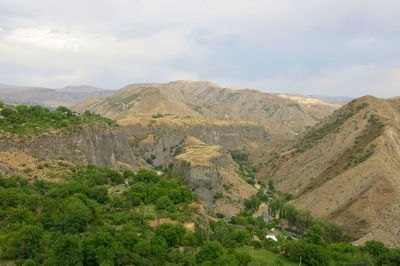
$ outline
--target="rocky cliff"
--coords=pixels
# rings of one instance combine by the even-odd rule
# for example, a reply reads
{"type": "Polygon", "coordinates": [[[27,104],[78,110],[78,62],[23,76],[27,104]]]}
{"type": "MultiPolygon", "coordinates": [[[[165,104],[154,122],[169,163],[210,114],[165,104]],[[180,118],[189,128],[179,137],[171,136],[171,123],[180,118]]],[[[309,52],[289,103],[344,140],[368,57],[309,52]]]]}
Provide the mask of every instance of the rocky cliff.
{"type": "Polygon", "coordinates": [[[190,187],[206,207],[207,211],[215,213],[220,213],[227,217],[237,215],[243,208],[243,202],[257,192],[256,188],[245,182],[237,173],[238,166],[232,159],[228,151],[222,147],[217,145],[208,145],[193,137],[188,137],[183,144],[185,150],[181,154],[175,157],[173,161],[172,176],[178,177],[184,180],[188,187],[190,187]]]}
{"type": "Polygon", "coordinates": [[[62,157],[71,162],[82,165],[92,164],[97,166],[118,169],[122,168],[137,169],[141,166],[141,159],[136,157],[130,148],[128,140],[122,131],[118,128],[113,128],[100,123],[93,125],[85,125],[82,130],[76,130],[65,132],[49,131],[36,136],[32,136],[20,137],[6,133],[0,134],[0,150],[9,152],[22,151],[37,157],[50,160],[56,160],[62,157]]]}
{"type": "Polygon", "coordinates": [[[128,137],[132,149],[136,156],[147,158],[153,154],[157,156],[154,160],[154,165],[165,165],[175,156],[181,152],[183,143],[188,136],[192,136],[210,145],[219,145],[228,150],[241,149],[245,149],[250,152],[254,151],[263,144],[269,142],[271,138],[264,128],[254,123],[235,121],[223,121],[201,118],[184,118],[173,116],[168,116],[157,118],[138,116],[139,117],[124,119],[119,121],[121,128],[128,137]]]}

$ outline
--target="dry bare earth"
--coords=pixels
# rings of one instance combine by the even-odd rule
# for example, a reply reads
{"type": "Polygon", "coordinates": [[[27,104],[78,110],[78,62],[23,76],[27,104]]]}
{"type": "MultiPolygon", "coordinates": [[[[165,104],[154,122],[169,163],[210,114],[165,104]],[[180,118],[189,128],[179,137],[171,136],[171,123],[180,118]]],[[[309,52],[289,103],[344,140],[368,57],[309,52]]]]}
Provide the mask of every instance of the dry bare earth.
{"type": "Polygon", "coordinates": [[[31,182],[38,180],[43,180],[53,182],[63,182],[66,177],[70,176],[72,172],[69,167],[74,166],[72,163],[62,160],[46,160],[34,157],[24,152],[0,152],[0,173],[4,176],[8,177],[15,176],[19,176],[31,182]]]}
{"type": "Polygon", "coordinates": [[[292,203],[299,208],[312,210],[313,215],[331,220],[340,224],[357,239],[361,237],[360,243],[372,237],[385,243],[390,246],[400,247],[400,98],[386,100],[365,96],[351,103],[347,104],[296,141],[294,145],[278,151],[279,156],[276,160],[272,154],[268,159],[265,167],[258,177],[274,180],[280,190],[291,193],[297,196],[292,203]]]}
{"type": "Polygon", "coordinates": [[[152,115],[159,113],[183,116],[204,117],[222,120],[234,120],[251,121],[263,126],[273,136],[278,138],[294,136],[304,131],[305,127],[313,125],[339,107],[338,105],[330,104],[314,99],[287,96],[264,93],[255,90],[243,89],[223,88],[213,83],[205,81],[175,81],[165,84],[150,83],[150,84],[130,85],[109,96],[101,98],[90,98],[72,107],[75,110],[80,111],[89,110],[107,117],[118,120],[123,119],[141,114],[152,115]]]}

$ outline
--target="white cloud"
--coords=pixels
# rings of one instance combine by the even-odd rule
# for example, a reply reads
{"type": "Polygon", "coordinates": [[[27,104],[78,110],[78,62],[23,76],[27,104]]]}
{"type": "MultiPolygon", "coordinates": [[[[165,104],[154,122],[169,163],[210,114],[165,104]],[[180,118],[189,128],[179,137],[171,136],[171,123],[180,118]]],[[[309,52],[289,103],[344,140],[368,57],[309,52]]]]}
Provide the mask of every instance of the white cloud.
{"type": "Polygon", "coordinates": [[[19,28],[12,32],[6,36],[5,40],[8,41],[20,44],[25,44],[33,46],[32,48],[48,49],[52,50],[56,50],[63,51],[61,50],[69,51],[78,52],[80,48],[79,40],[75,38],[69,34],[55,31],[49,29],[31,28],[19,28]]]}
{"type": "Polygon", "coordinates": [[[297,0],[232,0],[113,0],[84,1],[76,0],[62,1],[40,0],[35,1],[13,0],[0,0],[0,83],[29,84],[27,85],[62,87],[71,83],[86,83],[113,88],[121,87],[129,83],[154,81],[163,82],[172,79],[204,79],[218,81],[227,86],[264,88],[273,91],[286,91],[307,93],[342,94],[357,96],[366,92],[383,96],[397,94],[400,56],[397,51],[400,44],[400,2],[393,0],[372,1],[356,0],[343,1],[297,0]]]}

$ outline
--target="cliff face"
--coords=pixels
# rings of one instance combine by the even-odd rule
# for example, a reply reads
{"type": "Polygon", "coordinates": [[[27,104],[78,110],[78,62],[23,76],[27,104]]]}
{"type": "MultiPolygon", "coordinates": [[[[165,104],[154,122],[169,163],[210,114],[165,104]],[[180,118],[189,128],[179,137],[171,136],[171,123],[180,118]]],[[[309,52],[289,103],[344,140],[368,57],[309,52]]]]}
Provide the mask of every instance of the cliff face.
{"type": "Polygon", "coordinates": [[[47,132],[37,136],[18,137],[10,134],[4,134],[0,135],[0,150],[11,152],[21,151],[39,158],[50,160],[55,160],[62,157],[71,162],[82,165],[92,164],[102,167],[107,167],[117,169],[136,169],[141,166],[140,159],[136,158],[130,147],[127,138],[120,129],[102,125],[85,126],[81,131],[71,131],[67,133],[53,132],[47,132]]]}
{"type": "Polygon", "coordinates": [[[236,172],[238,166],[232,159],[228,151],[221,146],[213,145],[208,145],[193,137],[188,137],[184,143],[184,152],[174,158],[173,162],[172,175],[181,178],[193,191],[204,204],[208,211],[215,213],[222,213],[226,217],[230,217],[239,213],[243,208],[243,202],[257,192],[255,188],[244,181],[236,172]]]}
{"type": "Polygon", "coordinates": [[[119,122],[123,131],[127,135],[133,151],[137,156],[141,156],[147,158],[154,154],[158,156],[154,160],[154,165],[164,165],[182,151],[184,141],[189,136],[194,137],[201,141],[210,145],[219,145],[228,150],[240,149],[244,148],[250,152],[254,151],[259,148],[262,144],[269,142],[271,138],[264,128],[253,123],[233,121],[221,121],[209,119],[193,118],[164,117],[155,119],[142,117],[141,118],[120,120],[119,122]]]}

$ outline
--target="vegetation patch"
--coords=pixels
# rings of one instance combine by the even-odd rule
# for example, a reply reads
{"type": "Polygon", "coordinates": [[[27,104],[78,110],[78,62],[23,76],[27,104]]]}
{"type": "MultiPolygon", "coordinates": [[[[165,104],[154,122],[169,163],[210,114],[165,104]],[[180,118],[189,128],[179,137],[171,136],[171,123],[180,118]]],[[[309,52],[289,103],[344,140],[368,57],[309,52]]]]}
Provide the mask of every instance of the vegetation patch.
{"type": "Polygon", "coordinates": [[[376,147],[376,144],[373,143],[375,139],[382,135],[384,128],[384,123],[380,121],[377,117],[371,114],[368,120],[368,123],[365,128],[361,135],[357,136],[354,145],[349,149],[344,152],[337,160],[332,162],[331,166],[329,167],[316,177],[311,183],[302,193],[304,193],[308,191],[316,188],[320,186],[328,180],[332,178],[365,161],[373,155],[376,147]]]}
{"type": "Polygon", "coordinates": [[[233,160],[239,165],[239,169],[238,173],[244,180],[250,184],[254,185],[255,183],[255,176],[258,170],[248,158],[248,152],[240,150],[231,150],[230,153],[233,160]]]}
{"type": "Polygon", "coordinates": [[[287,104],[288,107],[293,107],[297,108],[300,112],[304,113],[304,112],[298,103],[290,103],[292,104],[287,104]]]}
{"type": "Polygon", "coordinates": [[[37,135],[47,130],[53,129],[58,130],[58,129],[65,130],[81,130],[83,125],[99,123],[104,123],[111,126],[117,126],[117,123],[114,121],[96,114],[86,111],[82,114],[78,114],[65,107],[59,107],[54,111],[36,105],[32,106],[20,105],[14,108],[4,107],[2,103],[0,105],[2,118],[0,118],[0,131],[8,132],[22,136],[27,135],[37,135]]]}
{"type": "Polygon", "coordinates": [[[329,134],[333,133],[337,133],[340,131],[340,127],[349,119],[361,110],[368,106],[368,104],[364,103],[355,107],[354,105],[355,101],[349,103],[345,109],[343,109],[341,113],[334,113],[330,120],[321,126],[312,130],[304,135],[297,143],[293,148],[295,149],[293,154],[298,153],[302,153],[310,149],[319,141],[329,134]]]}

